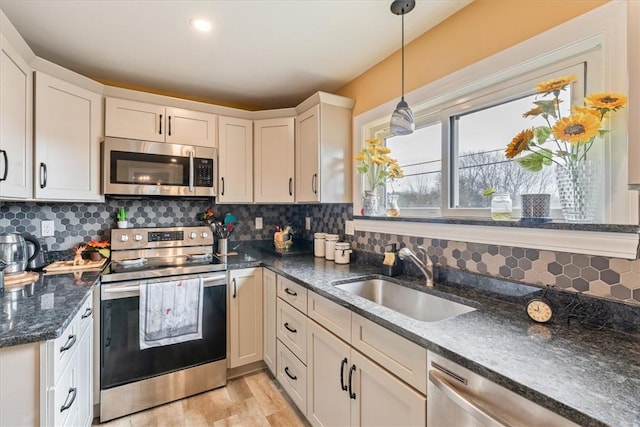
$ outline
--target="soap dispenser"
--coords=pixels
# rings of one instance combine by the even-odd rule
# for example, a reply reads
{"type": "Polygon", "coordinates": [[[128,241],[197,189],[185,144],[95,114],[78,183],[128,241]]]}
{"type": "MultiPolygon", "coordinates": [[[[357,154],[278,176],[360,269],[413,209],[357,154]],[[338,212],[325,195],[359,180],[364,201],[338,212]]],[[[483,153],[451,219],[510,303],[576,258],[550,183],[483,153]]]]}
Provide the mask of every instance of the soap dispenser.
{"type": "Polygon", "coordinates": [[[399,259],[397,248],[397,245],[394,243],[390,245],[390,251],[385,251],[383,263],[382,268],[382,274],[393,277],[396,276],[401,275],[403,271],[403,263],[401,259],[399,259]]]}

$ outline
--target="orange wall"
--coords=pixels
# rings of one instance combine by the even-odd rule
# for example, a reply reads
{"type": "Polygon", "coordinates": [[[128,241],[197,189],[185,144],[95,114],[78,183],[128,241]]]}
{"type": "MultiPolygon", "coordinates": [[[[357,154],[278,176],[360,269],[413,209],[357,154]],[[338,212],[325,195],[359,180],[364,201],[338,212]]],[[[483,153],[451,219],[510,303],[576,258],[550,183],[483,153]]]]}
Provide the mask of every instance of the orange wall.
{"type": "MultiPolygon", "coordinates": [[[[420,36],[405,47],[405,92],[409,92],[525,40],[608,2],[608,0],[476,0],[435,27],[420,36]]],[[[341,88],[336,93],[356,100],[356,104],[353,112],[354,116],[371,109],[392,99],[399,99],[401,90],[400,59],[399,50],[341,88]]]]}

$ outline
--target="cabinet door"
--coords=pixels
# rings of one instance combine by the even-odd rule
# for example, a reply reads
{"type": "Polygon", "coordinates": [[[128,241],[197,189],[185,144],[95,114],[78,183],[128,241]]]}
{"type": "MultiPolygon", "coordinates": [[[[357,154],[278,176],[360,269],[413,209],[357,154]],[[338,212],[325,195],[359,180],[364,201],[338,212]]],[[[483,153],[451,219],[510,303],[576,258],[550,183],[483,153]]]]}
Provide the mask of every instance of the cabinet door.
{"type": "Polygon", "coordinates": [[[165,141],[168,143],[174,143],[201,146],[215,148],[217,135],[216,128],[216,115],[208,113],[170,107],[166,107],[166,121],[165,119],[166,130],[165,141]]]}
{"type": "Polygon", "coordinates": [[[299,115],[296,122],[296,202],[316,202],[320,201],[319,194],[319,169],[320,129],[319,125],[320,119],[320,105],[316,106],[299,115]]]}
{"type": "MultiPolygon", "coordinates": [[[[348,383],[350,347],[311,320],[307,320],[307,418],[313,426],[348,426],[350,422],[350,401],[348,390],[344,390],[348,383]]],[[[389,425],[401,425],[393,423],[389,425]]],[[[378,423],[374,425],[382,425],[378,423]]]]}
{"type": "Polygon", "coordinates": [[[102,199],[99,192],[100,152],[102,101],[102,96],[48,75],[38,72],[36,76],[35,117],[35,153],[36,179],[35,192],[36,198],[56,200],[98,201],[102,199]]]}
{"type": "MultiPolygon", "coordinates": [[[[77,350],[78,364],[78,389],[77,393],[78,413],[78,421],[76,425],[83,426],[91,426],[93,418],[93,381],[92,377],[93,369],[93,329],[91,325],[84,332],[77,350]]],[[[85,319],[92,319],[92,317],[88,317],[85,319]]]]}
{"type": "Polygon", "coordinates": [[[119,137],[151,141],[164,142],[166,130],[164,122],[165,116],[165,110],[164,106],[139,102],[116,98],[106,98],[105,107],[105,136],[119,137]]]}
{"type": "Polygon", "coordinates": [[[393,425],[422,427],[426,425],[426,397],[422,395],[365,357],[355,350],[351,350],[350,369],[354,369],[351,384],[355,398],[351,398],[351,426],[393,425]]]}
{"type": "Polygon", "coordinates": [[[276,360],[277,360],[276,345],[276,274],[272,271],[265,269],[263,271],[263,313],[264,317],[263,334],[264,361],[271,372],[275,377],[277,375],[276,360]]]}
{"type": "Polygon", "coordinates": [[[250,269],[234,270],[229,272],[229,345],[229,363],[231,368],[262,360],[263,356],[263,335],[262,268],[251,268],[250,269]]]}
{"type": "Polygon", "coordinates": [[[23,60],[9,43],[4,36],[0,35],[0,198],[12,198],[23,199],[32,197],[32,101],[32,72],[27,63],[23,60]]]}
{"type": "Polygon", "coordinates": [[[279,118],[277,119],[258,120],[254,122],[255,136],[254,165],[254,199],[256,203],[292,203],[294,199],[294,149],[294,118],[279,118]]]}
{"type": "Polygon", "coordinates": [[[249,120],[227,117],[219,117],[219,175],[219,181],[218,186],[219,190],[218,203],[232,203],[253,202],[253,122],[249,120]]]}

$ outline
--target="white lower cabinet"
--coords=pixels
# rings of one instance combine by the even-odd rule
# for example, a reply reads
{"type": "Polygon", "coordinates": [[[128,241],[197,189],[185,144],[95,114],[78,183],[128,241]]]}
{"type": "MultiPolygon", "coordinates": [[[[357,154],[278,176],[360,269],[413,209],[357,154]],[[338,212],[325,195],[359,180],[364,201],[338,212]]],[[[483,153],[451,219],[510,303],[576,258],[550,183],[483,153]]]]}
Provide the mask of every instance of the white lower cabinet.
{"type": "Polygon", "coordinates": [[[228,271],[228,290],[229,341],[229,367],[233,368],[263,360],[263,305],[262,268],[258,267],[228,271]]]}
{"type": "Polygon", "coordinates": [[[286,278],[276,275],[278,294],[276,303],[277,319],[276,325],[277,373],[276,377],[284,389],[313,426],[424,426],[426,422],[426,350],[404,338],[297,284],[286,278]]]}
{"type": "Polygon", "coordinates": [[[264,319],[263,328],[263,342],[264,360],[271,373],[277,377],[277,371],[276,366],[277,360],[276,337],[276,302],[277,298],[276,281],[276,273],[267,269],[263,269],[263,315],[264,319]]]}
{"type": "Polygon", "coordinates": [[[70,324],[59,338],[45,342],[41,346],[41,361],[40,378],[41,386],[40,411],[41,415],[40,426],[91,426],[93,416],[93,298],[89,297],[70,324]]]}

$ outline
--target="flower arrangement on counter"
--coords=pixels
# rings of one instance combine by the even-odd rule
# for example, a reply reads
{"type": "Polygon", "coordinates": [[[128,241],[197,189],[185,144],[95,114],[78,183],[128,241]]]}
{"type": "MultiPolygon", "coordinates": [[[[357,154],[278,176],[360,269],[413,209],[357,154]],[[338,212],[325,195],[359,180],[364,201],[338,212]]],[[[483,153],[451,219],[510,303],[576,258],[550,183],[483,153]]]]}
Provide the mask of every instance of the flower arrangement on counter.
{"type": "Polygon", "coordinates": [[[205,212],[199,213],[195,216],[198,221],[202,221],[205,225],[209,225],[213,222],[215,221],[215,212],[214,214],[213,208],[209,207],[205,212]]]}
{"type": "Polygon", "coordinates": [[[109,258],[110,254],[110,242],[106,240],[99,241],[92,238],[89,242],[82,244],[75,248],[73,248],[74,258],[74,265],[81,264],[82,256],[83,253],[89,253],[91,260],[95,261],[99,261],[103,258],[109,258]]]}
{"type": "Polygon", "coordinates": [[[365,140],[366,144],[355,158],[357,165],[356,169],[359,174],[364,175],[367,182],[368,190],[372,191],[383,185],[389,180],[392,182],[396,179],[404,177],[403,171],[396,160],[390,157],[391,150],[387,147],[382,145],[383,139],[379,138],[365,140]]]}
{"type": "Polygon", "coordinates": [[[554,163],[563,166],[573,163],[584,161],[596,138],[604,136],[608,131],[603,129],[605,121],[611,116],[611,112],[615,112],[626,105],[627,98],[624,94],[610,93],[596,93],[586,96],[584,100],[586,106],[574,106],[571,112],[567,117],[563,117],[560,110],[560,93],[576,80],[576,76],[566,76],[540,83],[536,85],[536,92],[543,98],[534,102],[535,107],[524,113],[523,117],[542,117],[547,125],[533,127],[522,131],[515,136],[508,145],[505,151],[505,157],[512,159],[526,151],[528,154],[516,160],[522,167],[530,171],[538,172],[545,166],[549,166],[554,163]],[[551,149],[542,145],[549,142],[554,143],[551,149]],[[552,99],[543,99],[550,95],[552,99]]]}

